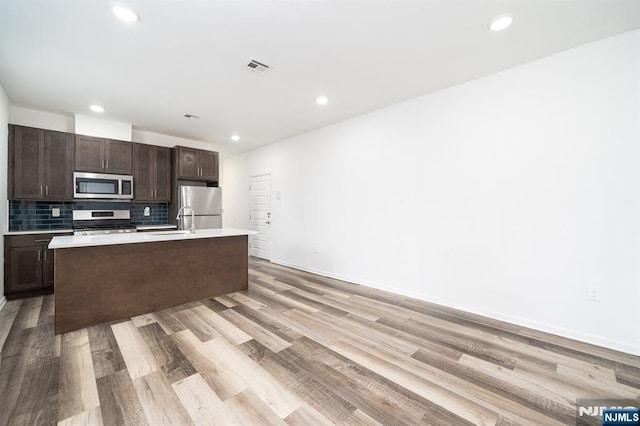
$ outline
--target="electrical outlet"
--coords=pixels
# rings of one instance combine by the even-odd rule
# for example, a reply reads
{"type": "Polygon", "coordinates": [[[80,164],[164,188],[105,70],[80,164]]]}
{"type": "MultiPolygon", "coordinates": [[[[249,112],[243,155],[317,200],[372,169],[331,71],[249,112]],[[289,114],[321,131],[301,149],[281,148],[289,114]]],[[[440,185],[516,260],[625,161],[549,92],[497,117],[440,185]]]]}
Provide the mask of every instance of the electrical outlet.
{"type": "Polygon", "coordinates": [[[51,216],[54,217],[60,217],[60,208],[52,208],[51,211],[51,216]]]}
{"type": "Polygon", "coordinates": [[[600,302],[601,298],[601,289],[598,287],[589,287],[587,291],[587,300],[595,302],[600,302]]]}
{"type": "Polygon", "coordinates": [[[143,211],[143,215],[146,217],[150,216],[151,210],[150,212],[150,207],[145,207],[143,211]]]}

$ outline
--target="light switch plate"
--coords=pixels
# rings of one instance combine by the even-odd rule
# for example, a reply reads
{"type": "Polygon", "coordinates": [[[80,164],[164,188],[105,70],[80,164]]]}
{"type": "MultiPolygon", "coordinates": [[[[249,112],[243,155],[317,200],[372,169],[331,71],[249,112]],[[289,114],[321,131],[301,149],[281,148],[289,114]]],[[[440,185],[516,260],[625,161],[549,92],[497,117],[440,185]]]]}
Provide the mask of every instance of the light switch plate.
{"type": "Polygon", "coordinates": [[[51,211],[51,216],[54,217],[60,217],[60,208],[52,208],[51,211]]]}
{"type": "Polygon", "coordinates": [[[151,216],[150,215],[150,209],[149,207],[145,207],[143,213],[145,217],[151,216]]]}

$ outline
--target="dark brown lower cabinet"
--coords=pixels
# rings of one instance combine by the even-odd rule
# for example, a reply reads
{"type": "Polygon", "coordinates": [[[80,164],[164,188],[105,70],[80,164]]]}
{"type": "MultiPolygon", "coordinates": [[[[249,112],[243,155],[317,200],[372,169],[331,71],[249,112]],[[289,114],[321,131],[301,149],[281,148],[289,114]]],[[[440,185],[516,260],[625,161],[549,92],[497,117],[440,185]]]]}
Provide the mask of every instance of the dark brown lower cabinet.
{"type": "Polygon", "coordinates": [[[24,297],[53,292],[54,278],[54,251],[46,248],[54,235],[67,235],[66,234],[36,234],[9,236],[5,236],[5,296],[9,299],[24,297]]]}

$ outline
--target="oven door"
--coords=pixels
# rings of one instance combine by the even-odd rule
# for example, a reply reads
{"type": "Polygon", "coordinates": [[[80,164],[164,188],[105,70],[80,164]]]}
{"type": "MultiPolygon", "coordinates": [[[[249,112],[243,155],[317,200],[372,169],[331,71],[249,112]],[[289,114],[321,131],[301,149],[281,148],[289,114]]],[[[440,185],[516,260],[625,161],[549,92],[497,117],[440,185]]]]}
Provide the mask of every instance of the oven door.
{"type": "Polygon", "coordinates": [[[79,199],[132,199],[133,197],[131,189],[132,185],[132,176],[126,176],[90,173],[74,172],[74,198],[79,199]],[[123,181],[126,182],[125,187],[125,191],[123,191],[123,181]]]}

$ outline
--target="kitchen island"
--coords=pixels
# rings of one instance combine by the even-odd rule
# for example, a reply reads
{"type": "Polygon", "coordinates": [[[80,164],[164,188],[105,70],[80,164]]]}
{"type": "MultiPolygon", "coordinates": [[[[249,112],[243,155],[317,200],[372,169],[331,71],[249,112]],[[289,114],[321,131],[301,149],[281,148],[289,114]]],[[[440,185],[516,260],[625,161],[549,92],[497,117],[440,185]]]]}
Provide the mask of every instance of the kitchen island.
{"type": "Polygon", "coordinates": [[[59,334],[104,322],[122,319],[201,299],[248,289],[248,236],[256,232],[238,229],[222,228],[198,230],[194,233],[182,231],[173,231],[87,236],[57,236],[50,241],[49,248],[55,250],[54,282],[55,304],[55,333],[59,334]]]}

